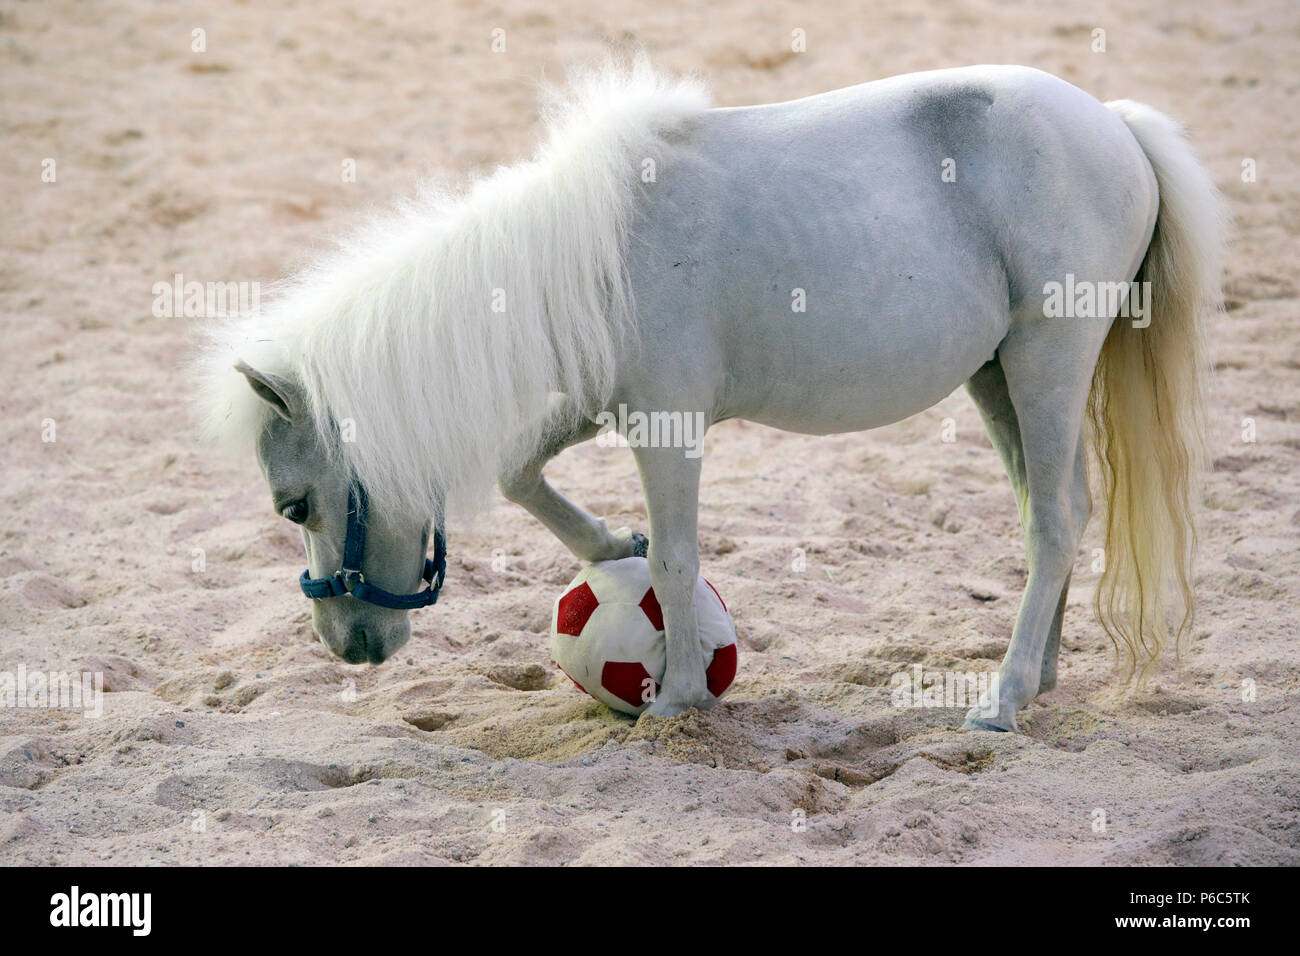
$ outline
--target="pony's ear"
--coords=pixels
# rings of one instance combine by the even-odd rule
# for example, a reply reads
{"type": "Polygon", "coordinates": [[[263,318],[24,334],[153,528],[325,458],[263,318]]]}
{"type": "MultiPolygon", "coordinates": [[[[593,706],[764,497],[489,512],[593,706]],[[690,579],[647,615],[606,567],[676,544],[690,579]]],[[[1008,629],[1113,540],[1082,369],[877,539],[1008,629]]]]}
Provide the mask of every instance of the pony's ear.
{"type": "Polygon", "coordinates": [[[278,376],[256,370],[241,360],[235,364],[235,369],[244,375],[253,391],[271,406],[275,412],[287,421],[292,422],[298,417],[302,407],[298,390],[291,382],[278,376]]]}

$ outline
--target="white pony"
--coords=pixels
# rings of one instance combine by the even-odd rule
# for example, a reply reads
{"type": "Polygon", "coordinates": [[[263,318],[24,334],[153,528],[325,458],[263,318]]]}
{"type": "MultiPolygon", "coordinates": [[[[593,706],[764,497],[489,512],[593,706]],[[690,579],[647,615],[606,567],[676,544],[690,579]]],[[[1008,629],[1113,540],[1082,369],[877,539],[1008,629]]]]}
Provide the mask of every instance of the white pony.
{"type": "MultiPolygon", "coordinates": [[[[1126,675],[1147,670],[1166,641],[1171,613],[1180,637],[1191,624],[1192,495],[1200,450],[1204,315],[1217,306],[1222,227],[1218,195],[1173,121],[1133,101],[1102,104],[1068,83],[1028,67],[986,66],[904,75],[787,103],[713,110],[698,82],[666,79],[640,63],[592,71],[548,107],[549,137],[531,161],[500,169],[463,192],[429,194],[345,241],[336,252],[293,280],[264,315],[224,328],[204,359],[205,413],[215,433],[256,444],[278,510],[303,526],[317,635],[347,661],[383,661],[410,635],[404,605],[358,595],[418,587],[431,523],[440,527],[447,498],[478,504],[495,483],[587,562],[646,553],[646,539],[625,529],[614,531],[551,488],[541,470],[563,448],[593,437],[611,412],[628,410],[715,422],[738,417],[793,431],[820,434],[871,429],[923,411],[965,383],[1005,464],[1018,499],[1030,573],[994,699],[971,711],[966,727],[1015,730],[1017,710],[1054,683],[1062,616],[1080,537],[1090,513],[1087,438],[1093,438],[1106,504],[1105,565],[1096,612],[1127,658],[1126,675]]],[[[667,628],[667,673],[650,714],[672,716],[707,699],[694,607],[700,457],[677,442],[633,442],[647,503],[649,568],[667,628]]]]}

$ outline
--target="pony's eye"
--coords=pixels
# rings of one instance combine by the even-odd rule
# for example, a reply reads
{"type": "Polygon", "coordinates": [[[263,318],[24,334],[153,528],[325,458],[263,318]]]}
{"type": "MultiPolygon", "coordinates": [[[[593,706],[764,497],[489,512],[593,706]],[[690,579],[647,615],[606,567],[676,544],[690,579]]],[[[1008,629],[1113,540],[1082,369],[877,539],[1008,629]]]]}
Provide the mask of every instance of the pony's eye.
{"type": "Polygon", "coordinates": [[[306,521],[309,514],[309,507],[306,499],[304,498],[287,505],[281,512],[282,516],[291,521],[297,524],[302,524],[306,521]]]}

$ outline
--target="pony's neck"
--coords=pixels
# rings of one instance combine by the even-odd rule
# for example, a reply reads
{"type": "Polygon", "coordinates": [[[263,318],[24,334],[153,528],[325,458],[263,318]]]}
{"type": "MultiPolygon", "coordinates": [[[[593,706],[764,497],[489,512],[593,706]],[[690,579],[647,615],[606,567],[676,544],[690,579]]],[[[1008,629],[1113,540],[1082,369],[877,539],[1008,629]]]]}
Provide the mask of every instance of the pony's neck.
{"type": "Polygon", "coordinates": [[[638,188],[637,173],[648,158],[663,159],[669,150],[664,138],[707,109],[707,94],[692,81],[667,81],[639,62],[627,73],[613,68],[586,78],[569,102],[552,110],[549,138],[531,161],[498,169],[462,195],[431,194],[355,236],[308,278],[320,281],[311,294],[322,318],[299,335],[301,365],[314,410],[356,422],[355,441],[339,443],[339,452],[378,505],[427,505],[443,498],[482,501],[519,456],[532,450],[521,437],[537,426],[551,392],[562,392],[578,407],[593,410],[608,400],[621,344],[631,328],[631,310],[625,285],[623,247],[638,188]]]}

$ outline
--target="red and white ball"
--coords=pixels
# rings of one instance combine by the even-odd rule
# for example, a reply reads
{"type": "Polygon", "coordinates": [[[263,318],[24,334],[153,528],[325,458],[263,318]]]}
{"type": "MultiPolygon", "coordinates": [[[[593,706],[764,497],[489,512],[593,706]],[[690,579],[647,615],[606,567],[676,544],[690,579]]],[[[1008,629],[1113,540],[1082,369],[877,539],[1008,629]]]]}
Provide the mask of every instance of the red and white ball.
{"type": "MultiPolygon", "coordinates": [[[[640,556],[588,565],[573,580],[554,604],[550,644],[555,662],[580,689],[617,711],[637,716],[648,707],[661,687],[666,665],[666,644],[662,611],[652,587],[647,560],[640,556]]],[[[734,680],[737,668],[737,649],[734,623],[721,597],[703,577],[696,579],[695,600],[699,638],[705,660],[708,691],[714,700],[723,696],[734,680]]]]}

